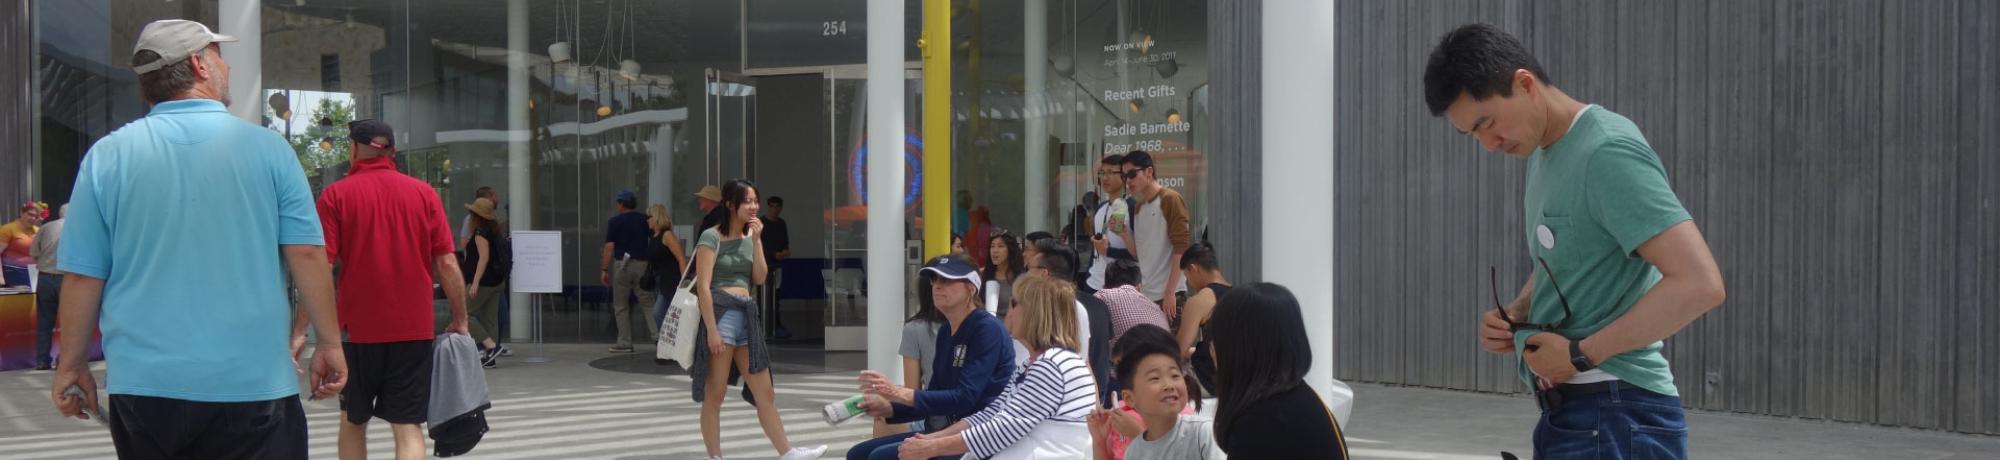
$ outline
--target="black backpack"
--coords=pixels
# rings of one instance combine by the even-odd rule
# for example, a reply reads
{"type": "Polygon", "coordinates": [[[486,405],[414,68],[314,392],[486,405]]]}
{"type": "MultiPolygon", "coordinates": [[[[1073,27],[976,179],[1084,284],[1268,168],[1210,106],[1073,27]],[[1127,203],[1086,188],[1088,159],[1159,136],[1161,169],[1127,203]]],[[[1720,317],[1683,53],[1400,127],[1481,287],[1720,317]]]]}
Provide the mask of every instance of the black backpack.
{"type": "Polygon", "coordinates": [[[492,253],[492,260],[488,269],[488,275],[498,274],[503,280],[510,277],[513,264],[511,246],[511,239],[505,235],[498,235],[490,241],[489,248],[492,253]]]}
{"type": "Polygon", "coordinates": [[[511,240],[507,236],[498,234],[488,234],[482,231],[475,235],[488,238],[488,254],[477,254],[476,242],[468,241],[460,257],[462,275],[468,283],[476,283],[482,286],[496,286],[511,279],[512,259],[511,240]],[[490,261],[485,275],[486,279],[473,279],[479,260],[477,257],[490,257],[490,261]],[[488,278],[495,281],[487,282],[488,278]]]}

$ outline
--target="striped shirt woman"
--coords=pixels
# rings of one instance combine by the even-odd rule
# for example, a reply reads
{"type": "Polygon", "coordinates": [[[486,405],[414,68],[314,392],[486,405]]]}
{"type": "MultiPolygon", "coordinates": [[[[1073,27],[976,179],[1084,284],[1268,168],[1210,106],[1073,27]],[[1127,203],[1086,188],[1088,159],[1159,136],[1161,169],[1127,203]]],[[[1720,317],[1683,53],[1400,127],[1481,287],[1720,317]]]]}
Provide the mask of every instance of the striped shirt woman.
{"type": "Polygon", "coordinates": [[[1007,320],[1013,335],[1030,350],[1032,358],[1003,391],[1002,395],[985,409],[938,432],[913,438],[903,444],[901,453],[904,458],[928,458],[962,454],[974,458],[1005,459],[1063,459],[1088,458],[1091,442],[1086,418],[1096,400],[1096,384],[1086,361],[1074,351],[1079,345],[1074,289],[1069,283],[1031,275],[1015,281],[1014,306],[1007,320]]]}
{"type": "Polygon", "coordinates": [[[1095,384],[1086,361],[1069,349],[1051,348],[1039,354],[1005,391],[995,404],[967,419],[968,428],[963,432],[969,456],[981,458],[1048,458],[1053,453],[1074,451],[1077,456],[1087,455],[1090,440],[1086,420],[1096,398],[1095,384]],[[1061,441],[1074,437],[1062,432],[1075,429],[1083,443],[1071,446],[1061,441]],[[1026,452],[1028,448],[1039,454],[1021,457],[999,456],[1004,451],[1026,452]]]}

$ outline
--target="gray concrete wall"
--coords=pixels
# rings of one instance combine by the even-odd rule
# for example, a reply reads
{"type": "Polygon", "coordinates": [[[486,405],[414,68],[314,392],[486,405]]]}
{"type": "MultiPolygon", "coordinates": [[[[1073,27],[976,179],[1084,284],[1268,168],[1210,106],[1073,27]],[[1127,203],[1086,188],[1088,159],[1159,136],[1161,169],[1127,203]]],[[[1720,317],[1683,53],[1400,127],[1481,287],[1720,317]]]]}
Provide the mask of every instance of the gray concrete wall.
{"type": "Polygon", "coordinates": [[[1336,144],[1336,291],[1337,377],[1348,380],[1494,392],[1524,391],[1514,376],[1515,359],[1478,352],[1474,339],[1477,315],[1492,305],[1485,268],[1499,265],[1503,284],[1517,283],[1530,273],[1520,230],[1523,163],[1484,152],[1424,109],[1419,78],[1429,49],[1444,32],[1470,21],[1492,22],[1524,38],[1562,90],[1634,119],[1660,154],[1677,193],[1701,226],[1724,272],[1730,293],[1729,302],[1669,340],[1667,351],[1686,403],[1696,408],[1981,433],[2000,433],[2000,291],[2000,211],[2000,4],[1988,1],[1425,1],[1355,0],[1337,5],[1336,144]]]}

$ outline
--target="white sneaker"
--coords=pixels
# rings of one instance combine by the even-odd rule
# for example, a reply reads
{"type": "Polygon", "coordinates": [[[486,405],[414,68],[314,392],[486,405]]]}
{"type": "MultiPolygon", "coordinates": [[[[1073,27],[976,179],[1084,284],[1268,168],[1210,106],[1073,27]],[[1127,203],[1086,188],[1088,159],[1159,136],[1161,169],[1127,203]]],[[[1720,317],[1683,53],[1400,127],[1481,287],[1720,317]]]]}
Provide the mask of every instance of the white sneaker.
{"type": "Polygon", "coordinates": [[[820,458],[827,449],[827,446],[822,445],[809,449],[799,448],[795,448],[778,458],[781,460],[812,460],[820,458]]]}

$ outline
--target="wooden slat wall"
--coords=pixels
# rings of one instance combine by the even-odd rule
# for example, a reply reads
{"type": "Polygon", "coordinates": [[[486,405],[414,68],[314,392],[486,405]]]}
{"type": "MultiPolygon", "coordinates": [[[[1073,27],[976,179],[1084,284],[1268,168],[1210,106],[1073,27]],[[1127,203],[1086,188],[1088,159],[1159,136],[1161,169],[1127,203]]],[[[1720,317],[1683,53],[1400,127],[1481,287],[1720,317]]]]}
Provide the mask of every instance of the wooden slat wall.
{"type": "Polygon", "coordinates": [[[1524,172],[1521,162],[1489,154],[1424,110],[1420,78],[1426,54],[1444,32],[1470,21],[1492,22],[1521,36],[1565,92],[1633,118],[1662,157],[1677,192],[1704,231],[1729,284],[1730,301],[1667,342],[1684,400],[1694,408],[2000,434],[2000,336],[2000,156],[2000,3],[1985,1],[1778,0],[1598,1],[1351,0],[1336,5],[1336,259],[1336,373],[1341,379],[1494,392],[1521,392],[1514,359],[1476,351],[1475,316],[1492,305],[1486,267],[1498,266],[1504,297],[1527,276],[1519,201],[1524,172]]]}
{"type": "MultiPolygon", "coordinates": [[[[1261,203],[1261,86],[1257,84],[1261,79],[1261,2],[1232,2],[1212,1],[1208,2],[1208,20],[1211,117],[1208,124],[1213,132],[1205,149],[1217,159],[1209,163],[1209,191],[1218,203],[1261,203]]],[[[1224,236],[1256,235],[1260,227],[1258,210],[1254,206],[1209,206],[1208,231],[1216,247],[1220,263],[1233,279],[1260,279],[1260,267],[1255,263],[1262,248],[1258,237],[1242,238],[1224,236]]]]}
{"type": "Polygon", "coordinates": [[[35,103],[31,91],[34,87],[30,81],[38,68],[32,60],[33,52],[37,47],[33,33],[32,2],[22,1],[0,6],[0,66],[8,70],[0,73],[0,164],[20,166],[0,173],[0,202],[16,204],[33,197],[33,131],[41,125],[34,118],[35,103]]]}
{"type": "Polygon", "coordinates": [[[1951,356],[1950,344],[1957,340],[1948,315],[1952,311],[1954,247],[1938,243],[1956,240],[1955,218],[1958,183],[1956,172],[1963,149],[1959,147],[1958,60],[1950,51],[1956,49],[1955,27],[1932,27],[1957,21],[1958,4],[1942,1],[1923,8],[1881,8],[1882,115],[1874,118],[1882,124],[1880,175],[1880,307],[1873,312],[1882,333],[1881,342],[1902,344],[1877,362],[1878,397],[1873,400],[1877,420],[1886,424],[1939,428],[1953,418],[1953,392],[1934,390],[1951,387],[1951,368],[1933,357],[1951,356]]]}
{"type": "MultiPolygon", "coordinates": [[[[1981,0],[1961,0],[1954,24],[1942,24],[1938,27],[1956,28],[1957,72],[1956,91],[1959,150],[1953,218],[1958,222],[1952,252],[1955,257],[1953,291],[1949,316],[1956,331],[1946,367],[1951,369],[1950,402],[1956,412],[1947,424],[1955,430],[1988,433],[2000,432],[2000,377],[2000,358],[1995,357],[2000,347],[2000,312],[1993,306],[2000,297],[2000,244],[1995,244],[1996,228],[2000,228],[2000,179],[2000,136],[2000,81],[2000,19],[2000,2],[1981,0]]],[[[1931,54],[1948,54],[1943,50],[1930,50],[1931,54]]]]}

